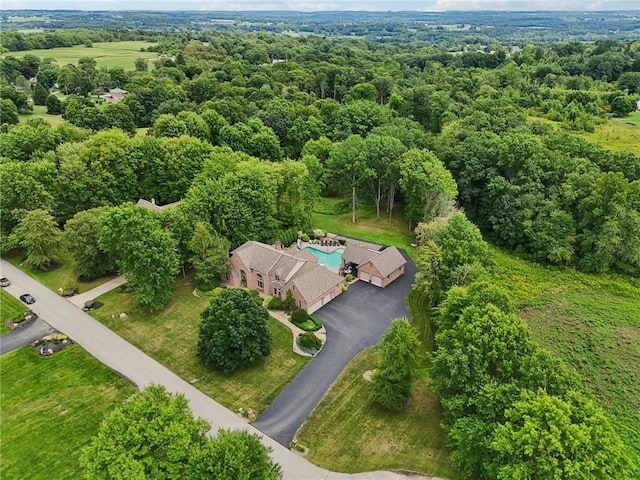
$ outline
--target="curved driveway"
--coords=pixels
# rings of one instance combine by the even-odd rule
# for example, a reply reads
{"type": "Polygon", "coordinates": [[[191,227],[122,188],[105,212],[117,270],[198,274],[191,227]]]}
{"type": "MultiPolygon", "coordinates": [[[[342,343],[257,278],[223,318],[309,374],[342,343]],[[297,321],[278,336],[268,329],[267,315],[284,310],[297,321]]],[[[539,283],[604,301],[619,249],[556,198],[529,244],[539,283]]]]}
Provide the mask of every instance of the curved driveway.
{"type": "MultiPolygon", "coordinates": [[[[12,280],[12,285],[7,289],[9,293],[16,297],[25,292],[31,293],[37,300],[31,308],[55,329],[66,334],[93,356],[129,380],[139,388],[155,383],[164,385],[169,391],[185,395],[195,416],[204,418],[212,425],[214,433],[219,428],[248,430],[255,433],[260,433],[240,417],[225,408],[123,339],[65,299],[61,297],[4,260],[1,260],[2,274],[12,280]]],[[[402,475],[390,472],[370,472],[352,475],[333,472],[320,468],[266,436],[262,436],[262,443],[273,449],[271,457],[282,466],[285,480],[347,480],[351,479],[384,480],[398,480],[406,477],[402,475]]]]}
{"type": "Polygon", "coordinates": [[[347,364],[362,350],[379,342],[393,319],[400,317],[409,317],[404,298],[411,288],[416,271],[415,265],[405,252],[401,251],[408,262],[405,268],[405,274],[385,289],[360,281],[351,285],[348,290],[315,313],[326,327],[327,333],[327,343],[316,356],[260,416],[252,425],[282,445],[288,445],[296,431],[300,427],[347,364]]]}

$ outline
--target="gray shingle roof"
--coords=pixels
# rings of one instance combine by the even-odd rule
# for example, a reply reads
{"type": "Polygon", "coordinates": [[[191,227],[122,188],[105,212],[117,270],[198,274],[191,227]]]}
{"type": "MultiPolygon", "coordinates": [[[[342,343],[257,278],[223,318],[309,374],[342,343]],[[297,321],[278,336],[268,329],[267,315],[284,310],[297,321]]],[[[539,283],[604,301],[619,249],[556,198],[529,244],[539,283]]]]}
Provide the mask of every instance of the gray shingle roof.
{"type": "Polygon", "coordinates": [[[406,260],[395,246],[392,246],[387,248],[371,259],[372,264],[380,273],[384,278],[408,262],[406,260]]]}
{"type": "Polygon", "coordinates": [[[342,257],[346,262],[350,262],[355,264],[360,265],[367,262],[380,253],[379,251],[369,250],[369,249],[360,247],[360,246],[348,244],[345,248],[342,257]]]}
{"type": "Polygon", "coordinates": [[[302,296],[308,304],[314,300],[319,296],[326,293],[332,288],[342,283],[342,277],[317,264],[309,264],[295,275],[291,281],[299,291],[302,296]]]}
{"type": "Polygon", "coordinates": [[[342,283],[342,277],[319,265],[315,256],[309,252],[301,250],[293,250],[289,252],[277,249],[272,246],[253,241],[249,241],[234,250],[231,255],[237,255],[247,267],[264,274],[277,274],[281,277],[280,283],[284,285],[293,284],[307,302],[314,300],[320,295],[325,293],[333,287],[342,283]]]}

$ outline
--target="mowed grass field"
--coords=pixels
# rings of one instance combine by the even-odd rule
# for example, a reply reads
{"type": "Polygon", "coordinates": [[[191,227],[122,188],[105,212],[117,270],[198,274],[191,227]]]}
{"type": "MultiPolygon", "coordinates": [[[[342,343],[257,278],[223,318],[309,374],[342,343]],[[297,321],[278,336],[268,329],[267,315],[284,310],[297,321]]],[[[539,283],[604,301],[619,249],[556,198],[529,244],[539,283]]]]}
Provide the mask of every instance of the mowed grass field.
{"type": "Polygon", "coordinates": [[[19,114],[19,123],[23,124],[27,122],[28,120],[40,118],[55,126],[66,122],[66,120],[62,118],[62,115],[54,115],[48,114],[46,106],[33,105],[33,112],[29,113],[23,113],[19,114]]]}
{"type": "Polygon", "coordinates": [[[496,267],[492,281],[509,291],[521,317],[530,327],[533,338],[579,374],[585,384],[592,392],[623,439],[636,465],[640,466],[640,280],[623,277],[584,274],[571,269],[555,268],[531,263],[501,251],[495,250],[496,267]]]}
{"type": "Polygon", "coordinates": [[[0,334],[3,334],[11,330],[5,325],[6,321],[12,318],[15,319],[21,318],[28,309],[25,305],[6,292],[4,290],[0,290],[0,334]]]}
{"type": "Polygon", "coordinates": [[[27,345],[0,358],[0,404],[2,445],[0,467],[0,479],[59,480],[75,480],[83,477],[78,461],[81,450],[97,432],[100,422],[116,406],[136,391],[132,386],[77,345],[73,345],[50,357],[42,357],[27,345]]]}
{"type": "Polygon", "coordinates": [[[45,272],[21,264],[24,254],[20,251],[14,251],[4,256],[6,260],[40,282],[51,290],[56,291],[60,288],[66,289],[75,286],[80,294],[102,284],[115,277],[115,275],[106,276],[85,283],[79,281],[78,276],[74,271],[74,264],[72,259],[68,252],[62,250],[54,259],[62,266],[53,270],[45,272]]]}
{"type": "Polygon", "coordinates": [[[123,41],[121,42],[108,42],[94,43],[92,47],[87,47],[83,45],[71,47],[62,47],[50,49],[32,50],[16,52],[12,52],[3,56],[10,55],[19,58],[27,54],[31,54],[43,58],[53,58],[62,66],[70,63],[76,65],[81,57],[91,57],[95,59],[97,63],[97,67],[104,67],[109,68],[120,67],[126,70],[134,70],[134,63],[137,58],[144,58],[152,61],[158,59],[159,54],[155,52],[140,51],[141,48],[147,48],[155,44],[151,42],[141,41],[123,41]]]}
{"type": "Polygon", "coordinates": [[[400,412],[390,412],[369,400],[370,384],[362,377],[365,371],[374,369],[378,361],[378,347],[372,347],[360,353],[344,370],[320,403],[296,434],[299,443],[310,449],[306,457],[311,461],[331,470],[351,473],[378,470],[408,470],[442,477],[452,480],[462,477],[449,462],[449,452],[446,447],[444,433],[440,427],[441,411],[437,397],[429,388],[429,377],[423,369],[414,386],[413,394],[406,409],[400,412]]]}
{"type": "Polygon", "coordinates": [[[237,411],[242,406],[246,411],[250,408],[258,413],[264,410],[309,361],[309,357],[299,356],[292,351],[293,337],[291,331],[273,318],[268,321],[273,340],[271,355],[246,368],[228,375],[206,368],[197,357],[197,346],[199,333],[200,315],[212,298],[193,296],[195,285],[192,276],[180,277],[174,286],[170,302],[164,310],[150,314],[136,309],[134,295],[115,290],[98,298],[105,305],[91,314],[109,328],[164,365],[186,381],[200,379],[193,385],[232,411],[237,411]],[[121,312],[126,312],[129,318],[125,320],[118,317],[121,312]]]}
{"type": "Polygon", "coordinates": [[[640,156],[640,112],[635,112],[623,118],[612,118],[604,124],[597,126],[595,132],[591,133],[586,133],[585,137],[590,141],[605,148],[616,151],[627,151],[640,156]]]}

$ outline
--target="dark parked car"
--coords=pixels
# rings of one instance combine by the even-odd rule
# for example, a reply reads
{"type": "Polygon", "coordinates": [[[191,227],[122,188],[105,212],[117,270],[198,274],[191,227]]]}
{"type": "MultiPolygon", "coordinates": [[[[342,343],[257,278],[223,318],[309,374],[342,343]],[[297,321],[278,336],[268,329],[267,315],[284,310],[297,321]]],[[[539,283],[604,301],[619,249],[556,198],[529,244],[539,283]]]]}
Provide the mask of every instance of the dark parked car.
{"type": "Polygon", "coordinates": [[[31,304],[35,303],[35,299],[31,294],[25,293],[27,294],[23,294],[19,297],[21,301],[22,301],[27,304],[31,304]]]}
{"type": "Polygon", "coordinates": [[[10,280],[5,277],[1,277],[3,278],[0,278],[0,287],[6,287],[10,285],[11,284],[10,280]]]}

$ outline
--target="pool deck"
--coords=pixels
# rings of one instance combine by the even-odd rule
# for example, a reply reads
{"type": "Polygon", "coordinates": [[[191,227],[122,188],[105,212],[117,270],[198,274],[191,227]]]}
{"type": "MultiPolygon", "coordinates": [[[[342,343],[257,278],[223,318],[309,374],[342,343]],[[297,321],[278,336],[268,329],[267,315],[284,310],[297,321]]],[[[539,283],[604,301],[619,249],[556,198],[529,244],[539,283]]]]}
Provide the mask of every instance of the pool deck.
{"type": "MultiPolygon", "coordinates": [[[[322,245],[318,240],[318,243],[314,243],[306,242],[300,240],[297,245],[291,248],[305,249],[308,247],[325,253],[330,254],[340,249],[344,249],[346,246],[338,244],[339,245],[322,245]]],[[[333,267],[317,262],[322,266],[327,269],[335,273],[339,273],[341,266],[341,264],[337,266],[333,267]]]]}

